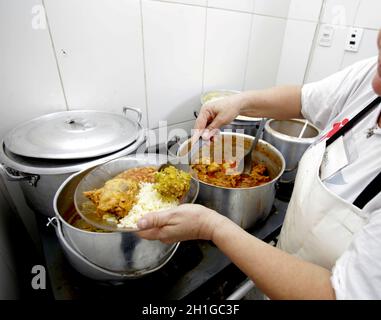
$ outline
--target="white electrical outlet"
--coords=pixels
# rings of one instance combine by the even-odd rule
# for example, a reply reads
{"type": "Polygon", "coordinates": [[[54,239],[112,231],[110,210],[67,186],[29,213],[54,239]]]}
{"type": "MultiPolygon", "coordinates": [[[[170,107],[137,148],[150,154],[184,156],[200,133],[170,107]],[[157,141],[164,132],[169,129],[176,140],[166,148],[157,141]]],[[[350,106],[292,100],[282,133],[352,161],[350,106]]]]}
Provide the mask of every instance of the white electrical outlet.
{"type": "Polygon", "coordinates": [[[361,28],[350,28],[349,31],[346,42],[346,45],[345,50],[348,51],[354,52],[358,52],[361,41],[363,35],[363,31],[365,31],[361,28]]]}
{"type": "Polygon", "coordinates": [[[327,47],[331,47],[335,29],[334,28],[333,26],[328,25],[324,25],[321,30],[319,43],[321,47],[322,46],[327,47]]]}

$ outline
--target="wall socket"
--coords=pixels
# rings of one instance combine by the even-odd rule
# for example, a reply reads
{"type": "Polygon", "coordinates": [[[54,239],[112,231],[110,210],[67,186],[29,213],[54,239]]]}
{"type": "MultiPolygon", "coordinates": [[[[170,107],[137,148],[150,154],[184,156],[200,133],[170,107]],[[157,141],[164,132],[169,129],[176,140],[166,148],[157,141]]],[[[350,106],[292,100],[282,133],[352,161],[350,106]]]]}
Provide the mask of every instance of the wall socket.
{"type": "Polygon", "coordinates": [[[363,31],[365,31],[361,28],[350,28],[348,34],[346,42],[345,50],[347,51],[354,52],[358,52],[361,41],[363,35],[363,31]]]}

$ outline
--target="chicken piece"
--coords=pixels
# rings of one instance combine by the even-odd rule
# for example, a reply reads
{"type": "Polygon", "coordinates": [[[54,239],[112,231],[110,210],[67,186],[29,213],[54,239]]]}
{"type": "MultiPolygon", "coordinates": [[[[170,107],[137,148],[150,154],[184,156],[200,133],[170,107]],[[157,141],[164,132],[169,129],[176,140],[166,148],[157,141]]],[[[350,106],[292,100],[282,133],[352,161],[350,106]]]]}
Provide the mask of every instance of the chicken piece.
{"type": "Polygon", "coordinates": [[[103,188],[87,192],[83,194],[94,203],[96,204],[97,208],[97,213],[101,216],[107,213],[113,214],[119,217],[123,217],[126,216],[134,204],[139,190],[138,182],[131,180],[119,178],[115,178],[106,182],[103,188]]]}
{"type": "Polygon", "coordinates": [[[215,162],[213,162],[208,166],[207,171],[208,169],[208,173],[214,173],[218,171],[221,171],[221,168],[219,164],[215,162]]]}

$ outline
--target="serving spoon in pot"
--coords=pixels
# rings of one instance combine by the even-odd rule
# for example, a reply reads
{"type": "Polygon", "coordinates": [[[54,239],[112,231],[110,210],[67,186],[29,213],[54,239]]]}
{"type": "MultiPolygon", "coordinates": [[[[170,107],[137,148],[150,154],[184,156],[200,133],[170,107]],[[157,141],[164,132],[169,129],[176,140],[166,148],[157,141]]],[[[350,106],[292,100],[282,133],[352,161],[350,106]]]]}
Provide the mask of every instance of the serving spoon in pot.
{"type": "Polygon", "coordinates": [[[262,118],[254,140],[249,150],[245,155],[240,164],[239,165],[239,169],[242,165],[242,161],[243,161],[243,173],[246,174],[250,174],[252,170],[253,164],[253,159],[252,155],[254,150],[255,150],[258,143],[260,137],[263,131],[265,124],[267,120],[266,118],[262,118]]]}

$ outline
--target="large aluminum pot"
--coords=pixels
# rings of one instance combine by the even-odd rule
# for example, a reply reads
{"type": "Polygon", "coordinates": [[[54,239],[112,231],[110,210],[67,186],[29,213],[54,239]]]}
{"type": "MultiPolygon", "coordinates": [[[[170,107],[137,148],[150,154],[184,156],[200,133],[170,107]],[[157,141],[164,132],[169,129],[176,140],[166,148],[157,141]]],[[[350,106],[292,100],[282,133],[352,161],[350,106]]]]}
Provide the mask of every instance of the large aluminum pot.
{"type": "MultiPolygon", "coordinates": [[[[285,168],[285,161],[281,153],[275,147],[260,139],[256,149],[257,152],[253,152],[253,160],[257,163],[262,163],[266,165],[272,179],[271,181],[260,186],[249,188],[228,188],[216,186],[199,181],[200,185],[199,195],[196,202],[217,211],[230,219],[243,228],[246,229],[253,227],[257,221],[265,219],[271,211],[275,198],[276,188],[276,184],[283,173],[285,168]]],[[[253,141],[254,137],[242,134],[222,132],[220,135],[241,137],[248,140],[253,141]]],[[[182,156],[186,153],[186,149],[189,144],[190,140],[186,140],[180,147],[178,151],[178,156],[182,156]]]]}
{"type": "MultiPolygon", "coordinates": [[[[56,233],[65,252],[73,266],[80,272],[86,276],[93,278],[116,280],[115,278],[134,278],[142,276],[157,270],[167,263],[177,249],[178,243],[168,245],[158,241],[150,241],[139,238],[135,232],[92,232],[83,230],[75,227],[68,222],[76,213],[74,207],[74,195],[76,187],[84,176],[88,173],[90,168],[73,175],[66,180],[61,186],[57,192],[54,199],[54,208],[57,222],[56,233]]],[[[165,158],[161,158],[157,155],[147,154],[149,155],[138,155],[115,160],[114,161],[124,160],[131,167],[155,165],[165,162],[165,158]]],[[[198,191],[198,184],[192,181],[191,192],[194,193],[193,201],[196,199],[198,191]]]]}
{"type": "MultiPolygon", "coordinates": [[[[137,131],[137,139],[132,143],[124,148],[113,153],[90,158],[59,160],[50,159],[32,158],[15,154],[8,149],[3,141],[0,146],[0,174],[5,180],[18,182],[28,205],[34,212],[52,217],[54,216],[53,203],[53,199],[56,192],[60,185],[70,176],[74,173],[93,166],[121,157],[134,153],[144,142],[146,138],[143,127],[136,121],[137,131]]],[[[138,109],[134,109],[138,114],[138,122],[141,118],[141,114],[138,109]]]]}
{"type": "Polygon", "coordinates": [[[305,120],[295,119],[289,120],[270,120],[266,123],[263,136],[264,140],[273,145],[283,154],[286,162],[286,168],[281,180],[284,182],[293,182],[295,178],[299,161],[304,153],[311,144],[315,142],[321,132],[317,127],[310,123],[307,123],[305,120]],[[303,132],[302,136],[299,135],[303,132]]]}

